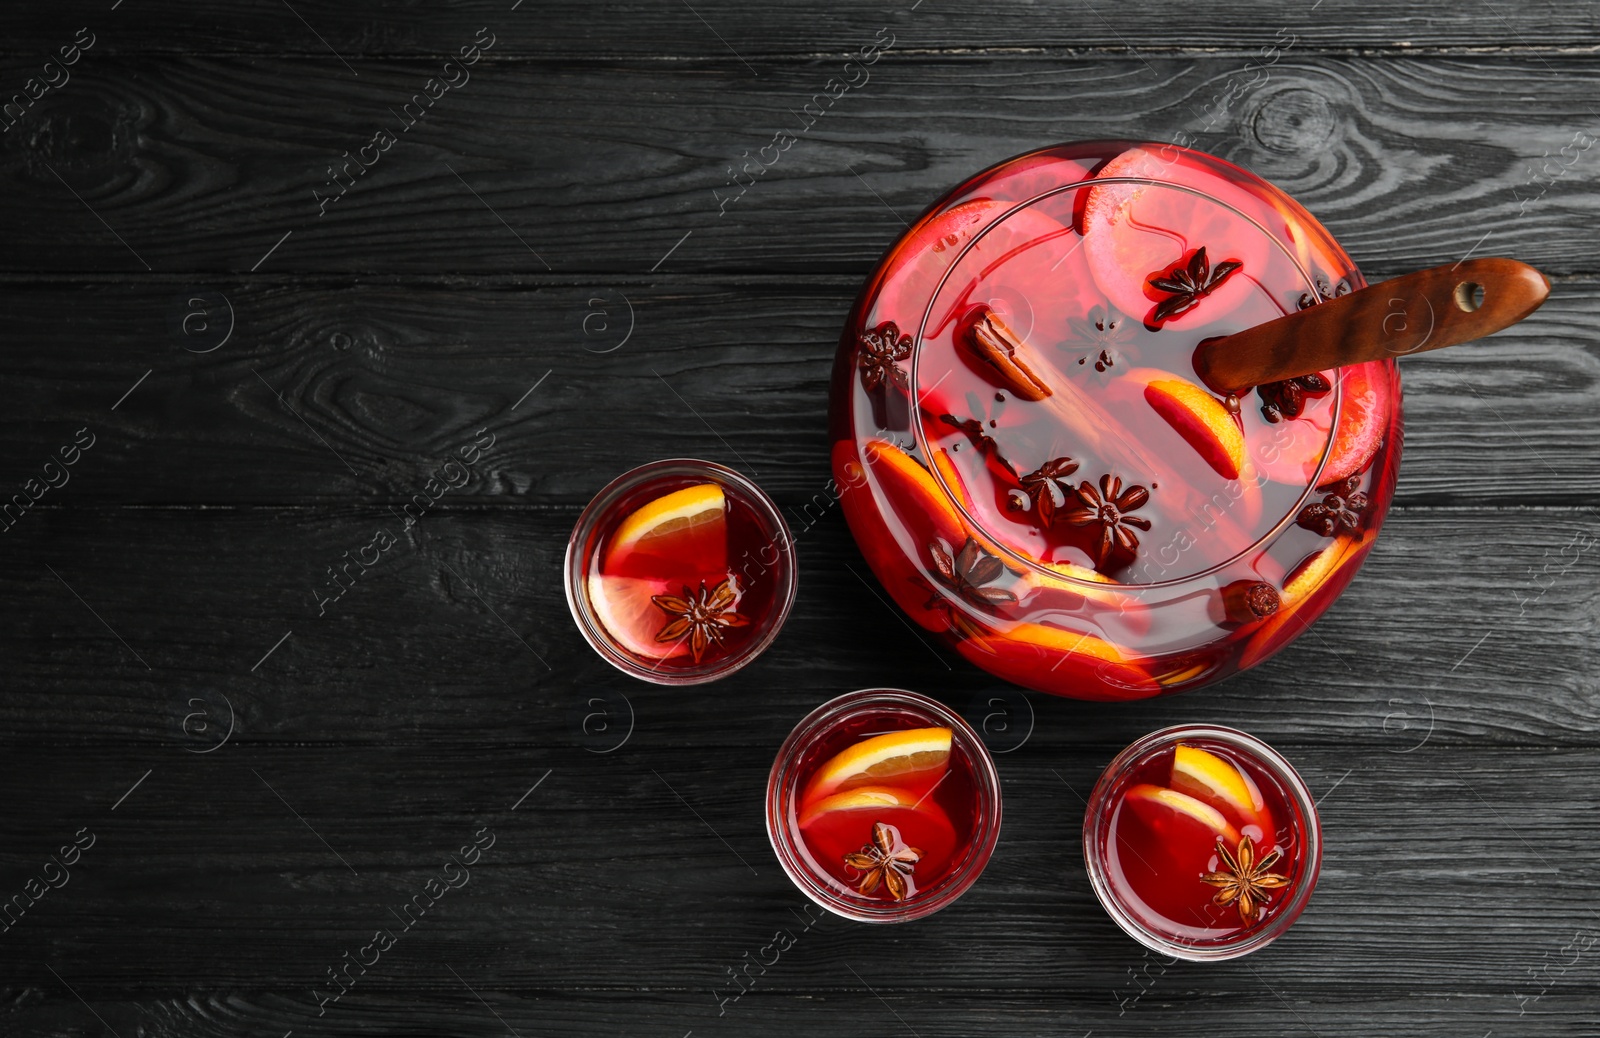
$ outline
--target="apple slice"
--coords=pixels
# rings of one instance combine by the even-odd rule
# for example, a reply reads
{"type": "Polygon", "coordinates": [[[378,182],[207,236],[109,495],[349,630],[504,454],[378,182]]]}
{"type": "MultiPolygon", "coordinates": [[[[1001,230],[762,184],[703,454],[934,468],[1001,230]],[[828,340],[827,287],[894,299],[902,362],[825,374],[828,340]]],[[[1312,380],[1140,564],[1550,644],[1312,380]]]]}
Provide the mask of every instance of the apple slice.
{"type": "Polygon", "coordinates": [[[848,747],[823,764],[812,777],[801,797],[802,808],[840,791],[868,785],[890,785],[920,798],[947,774],[951,750],[952,730],[942,726],[893,732],[865,739],[848,747]]]}
{"type": "Polygon", "coordinates": [[[1180,743],[1175,750],[1170,782],[1172,789],[1205,802],[1222,811],[1244,831],[1254,827],[1257,831],[1249,833],[1257,842],[1269,841],[1274,833],[1272,819],[1259,788],[1247,774],[1223,758],[1206,750],[1180,743]]]}
{"type": "Polygon", "coordinates": [[[905,843],[922,852],[915,869],[920,876],[934,873],[950,860],[957,843],[954,827],[946,813],[931,797],[920,798],[902,789],[885,786],[862,786],[825,797],[801,811],[797,822],[807,848],[820,866],[836,875],[842,872],[844,855],[856,852],[872,843],[873,824],[879,822],[896,827],[905,843]]]}
{"type": "MultiPolygon", "coordinates": [[[[1146,382],[1144,393],[1146,402],[1222,477],[1230,480],[1239,478],[1245,459],[1245,440],[1239,421],[1221,402],[1200,386],[1176,376],[1161,373],[1146,382]]],[[[1134,375],[1142,374],[1149,369],[1139,369],[1134,375]]]]}

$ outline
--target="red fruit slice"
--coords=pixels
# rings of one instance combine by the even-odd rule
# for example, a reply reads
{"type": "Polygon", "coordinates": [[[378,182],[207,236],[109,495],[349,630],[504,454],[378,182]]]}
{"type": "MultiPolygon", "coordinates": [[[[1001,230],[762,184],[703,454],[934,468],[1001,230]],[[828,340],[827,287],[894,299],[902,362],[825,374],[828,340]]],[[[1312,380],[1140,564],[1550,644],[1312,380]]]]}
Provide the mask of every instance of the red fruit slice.
{"type": "Polygon", "coordinates": [[[1150,784],[1138,784],[1125,793],[1116,824],[1118,865],[1139,899],[1152,912],[1188,928],[1208,925],[1202,909],[1214,890],[1201,884],[1200,877],[1209,870],[1219,838],[1230,848],[1237,847],[1240,833],[1216,808],[1180,792],[1150,784]]]}
{"type": "Polygon", "coordinates": [[[805,843],[814,858],[830,873],[842,874],[844,856],[871,845],[873,824],[879,822],[896,827],[905,843],[920,850],[923,856],[916,864],[916,875],[927,876],[936,872],[950,860],[957,843],[954,827],[945,812],[930,796],[919,800],[906,790],[884,786],[864,786],[827,796],[800,813],[798,824],[805,843]]]}
{"type": "MultiPolygon", "coordinates": [[[[1202,246],[1212,267],[1228,259],[1244,265],[1190,309],[1163,322],[1167,327],[1192,327],[1212,322],[1230,313],[1258,289],[1252,278],[1264,274],[1273,245],[1261,231],[1235,212],[1191,192],[1157,184],[1115,183],[1090,187],[1083,215],[1084,249],[1096,282],[1119,310],[1149,324],[1156,304],[1172,294],[1150,286],[1150,279],[1168,276],[1202,246]]],[[[1174,180],[1173,163],[1137,146],[1114,158],[1097,175],[1096,180],[1130,177],[1160,180],[1174,180]]]]}
{"type": "Polygon", "coordinates": [[[677,642],[657,642],[655,637],[671,620],[651,599],[655,595],[680,594],[682,589],[666,581],[591,573],[587,585],[590,605],[601,625],[614,641],[633,654],[648,659],[666,660],[687,654],[691,650],[685,639],[677,642]]]}
{"type": "Polygon", "coordinates": [[[1159,845],[1174,853],[1190,848],[1199,848],[1208,854],[1219,837],[1231,848],[1237,845],[1240,835],[1236,827],[1216,808],[1192,796],[1172,789],[1145,783],[1133,786],[1124,796],[1124,805],[1151,831],[1159,845]]]}
{"type": "MultiPolygon", "coordinates": [[[[1329,461],[1319,479],[1319,485],[1332,484],[1364,470],[1381,444],[1390,423],[1394,399],[1393,379],[1387,363],[1374,361],[1341,369],[1339,424],[1329,448],[1329,461]]],[[[1262,467],[1271,479],[1294,486],[1304,486],[1314,473],[1325,442],[1330,396],[1309,401],[1300,418],[1287,420],[1267,434],[1275,439],[1261,455],[1262,467]]],[[[1333,371],[1321,373],[1332,382],[1333,371]]]]}

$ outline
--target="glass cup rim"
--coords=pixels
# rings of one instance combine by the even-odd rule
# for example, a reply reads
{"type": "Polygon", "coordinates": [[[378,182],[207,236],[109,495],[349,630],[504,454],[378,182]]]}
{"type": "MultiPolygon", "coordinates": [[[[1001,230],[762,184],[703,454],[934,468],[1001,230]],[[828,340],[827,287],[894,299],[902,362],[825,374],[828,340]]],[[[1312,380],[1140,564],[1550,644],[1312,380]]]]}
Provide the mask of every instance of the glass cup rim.
{"type": "Polygon", "coordinates": [[[570,535],[564,560],[564,588],[570,612],[582,636],[601,658],[629,676],[658,685],[693,685],[721,679],[747,666],[770,646],[785,623],[797,595],[798,566],[794,556],[794,539],[787,523],[772,499],[755,483],[737,471],[718,463],[692,458],[666,458],[645,463],[619,474],[596,493],[584,508],[570,535]],[[701,476],[731,487],[746,499],[776,531],[779,560],[767,568],[778,573],[779,585],[774,597],[773,618],[767,630],[738,653],[699,667],[667,672],[645,667],[617,646],[592,612],[586,587],[587,575],[583,547],[593,530],[623,494],[648,480],[670,475],[701,476]]]}
{"type": "MultiPolygon", "coordinates": [[[[914,393],[918,383],[918,365],[922,355],[923,337],[935,303],[952,273],[966,256],[990,232],[1016,214],[1047,199],[1066,192],[1107,185],[1129,183],[1168,188],[1200,197],[1228,210],[1256,228],[1296,269],[1310,294],[1320,302],[1325,300],[1314,279],[1296,256],[1256,220],[1224,200],[1204,190],[1140,175],[1099,178],[1089,178],[1047,189],[1009,206],[962,246],[950,262],[930,294],[914,337],[909,378],[914,393]]],[[[1332,393],[1332,408],[1328,437],[1319,454],[1317,468],[1294,504],[1277,523],[1229,558],[1196,572],[1147,583],[1127,585],[1137,589],[1156,589],[1183,585],[1225,570],[1281,535],[1294,521],[1297,512],[1313,495],[1329,460],[1342,411],[1343,369],[1336,369],[1332,393]]],[[[1056,580],[1092,586],[1095,582],[1053,571],[1007,545],[975,517],[971,515],[935,465],[931,472],[941,492],[966,520],[982,532],[1014,561],[1056,580]]],[[[914,422],[912,432],[919,450],[931,457],[922,422],[914,422]]],[[[943,209],[929,211],[934,216],[943,209]]]]}
{"type": "Polygon", "coordinates": [[[768,837],[780,865],[798,889],[821,908],[851,920],[872,923],[901,923],[924,917],[951,905],[973,885],[987,866],[998,840],[1002,817],[1002,799],[998,773],[987,747],[972,726],[951,708],[927,696],[904,689],[875,687],[844,693],[816,707],[795,725],[780,747],[769,775],[765,812],[768,837]],[[798,854],[787,825],[784,800],[785,784],[803,746],[849,711],[876,704],[907,706],[925,712],[952,729],[953,736],[962,740],[972,762],[977,796],[993,805],[984,815],[984,824],[968,843],[968,860],[924,899],[918,894],[904,902],[857,902],[846,899],[815,879],[798,854]]]}
{"type": "Polygon", "coordinates": [[[1108,763],[1087,800],[1082,835],[1085,867],[1098,900],[1111,919],[1135,941],[1154,951],[1190,962],[1226,961],[1256,951],[1280,937],[1297,920],[1312,896],[1320,871],[1322,846],[1321,825],[1311,792],[1293,765],[1273,748],[1253,735],[1231,727],[1205,724],[1181,724],[1160,729],[1135,740],[1108,763]],[[1098,840],[1101,818],[1109,818],[1105,803],[1121,774],[1136,760],[1152,750],[1185,738],[1214,740],[1251,755],[1284,786],[1306,823],[1303,834],[1306,869],[1294,892],[1271,921],[1247,937],[1236,942],[1202,947],[1168,937],[1139,922],[1118,900],[1106,876],[1098,840]]]}

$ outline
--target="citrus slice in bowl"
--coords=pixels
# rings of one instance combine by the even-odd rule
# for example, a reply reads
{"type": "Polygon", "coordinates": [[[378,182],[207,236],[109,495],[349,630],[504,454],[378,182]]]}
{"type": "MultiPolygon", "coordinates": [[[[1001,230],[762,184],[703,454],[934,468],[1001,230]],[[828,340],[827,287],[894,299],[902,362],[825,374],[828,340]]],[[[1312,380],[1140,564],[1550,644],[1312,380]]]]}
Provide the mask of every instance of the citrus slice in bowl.
{"type": "Polygon", "coordinates": [[[1271,817],[1260,791],[1248,775],[1223,758],[1206,750],[1180,743],[1176,748],[1170,782],[1172,789],[1207,803],[1221,811],[1243,830],[1254,825],[1261,831],[1251,834],[1256,841],[1270,840],[1274,832],[1271,817]]]}
{"type": "Polygon", "coordinates": [[[955,829],[947,814],[931,797],[923,798],[891,786],[863,786],[824,797],[801,811],[797,822],[809,852],[827,871],[838,874],[844,856],[871,845],[874,824],[879,822],[896,827],[905,843],[921,852],[916,868],[924,875],[937,871],[952,856],[957,844],[955,829]]]}
{"type": "Polygon", "coordinates": [[[1185,793],[1143,782],[1129,789],[1124,798],[1125,806],[1150,828],[1161,844],[1170,850],[1197,846],[1208,852],[1219,837],[1231,848],[1239,842],[1240,832],[1217,808],[1185,793]]]}
{"type": "Polygon", "coordinates": [[[656,640],[656,635],[665,628],[670,619],[652,600],[655,595],[677,594],[681,588],[667,581],[605,574],[593,571],[588,577],[587,587],[590,606],[603,629],[616,643],[634,655],[653,660],[666,660],[687,654],[691,650],[686,639],[663,642],[656,640]]]}
{"type": "MultiPolygon", "coordinates": [[[[1373,361],[1346,367],[1339,371],[1339,422],[1330,443],[1328,433],[1331,396],[1310,401],[1301,416],[1283,423],[1286,439],[1276,444],[1262,467],[1270,478],[1292,485],[1303,485],[1313,476],[1325,445],[1330,457],[1319,479],[1319,485],[1333,484],[1364,470],[1377,451],[1391,423],[1391,415],[1395,402],[1394,380],[1384,362],[1373,361]]],[[[1325,379],[1334,373],[1324,372],[1325,379]]]]}
{"type": "Polygon", "coordinates": [[[823,764],[813,776],[801,798],[802,808],[840,791],[868,785],[891,785],[920,798],[948,772],[952,733],[950,728],[934,727],[892,732],[865,739],[845,749],[823,764]]]}
{"type": "Polygon", "coordinates": [[[601,568],[606,574],[663,580],[694,581],[725,573],[727,566],[727,501],[722,487],[712,482],[682,488],[655,499],[635,510],[618,526],[605,553],[601,568]]]}

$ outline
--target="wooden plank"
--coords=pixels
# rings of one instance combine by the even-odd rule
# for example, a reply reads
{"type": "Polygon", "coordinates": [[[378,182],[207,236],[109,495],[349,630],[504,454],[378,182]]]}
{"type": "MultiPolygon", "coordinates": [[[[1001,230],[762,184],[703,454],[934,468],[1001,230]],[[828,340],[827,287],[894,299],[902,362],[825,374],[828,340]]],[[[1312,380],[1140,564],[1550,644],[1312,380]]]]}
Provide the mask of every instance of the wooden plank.
{"type": "MultiPolygon", "coordinates": [[[[1003,760],[1006,823],[999,849],[977,885],[936,919],[888,929],[857,926],[829,916],[805,930],[804,900],[775,864],[762,825],[765,755],[720,753],[716,765],[642,736],[616,755],[558,758],[530,747],[229,746],[210,757],[105,748],[62,770],[54,747],[9,749],[17,771],[3,779],[15,818],[3,853],[8,895],[81,828],[94,837],[66,882],[22,913],[5,937],[27,969],[7,983],[44,987],[44,960],[96,1001],[196,989],[265,988],[284,1013],[313,1007],[327,972],[386,928],[397,940],[327,1022],[360,1017],[361,995],[466,998],[444,963],[485,991],[681,995],[693,1013],[683,1030],[717,1020],[717,991],[734,993],[727,974],[784,928],[800,931],[794,952],[760,978],[756,991],[872,1001],[843,965],[847,962],[883,996],[1006,991],[1106,1014],[1147,956],[1103,914],[1082,871],[1079,799],[1119,745],[1102,743],[1032,761],[1003,760]],[[482,855],[448,874],[458,887],[424,897],[421,918],[398,913],[462,846],[477,841],[482,855]],[[109,804],[149,767],[155,771],[111,813],[109,804]],[[917,969],[873,969],[888,955],[917,969]],[[510,808],[548,768],[550,774],[514,811],[510,808]]],[[[1482,746],[1357,757],[1358,743],[1293,749],[1290,754],[1323,796],[1324,871],[1306,915],[1280,943],[1242,963],[1177,968],[1154,995],[1190,1011],[1223,1012],[1232,995],[1265,1006],[1274,987],[1316,1006],[1366,997],[1436,997],[1472,991],[1484,1000],[1456,1011],[1478,1018],[1570,1005],[1594,969],[1591,954],[1557,956],[1578,931],[1600,935],[1600,877],[1585,867],[1600,826],[1586,801],[1551,794],[1600,781],[1594,752],[1482,746]],[[1548,1004],[1520,1007],[1518,996],[1536,994],[1521,966],[1564,960],[1569,972],[1546,977],[1548,1004]]]]}
{"type": "Polygon", "coordinates": [[[0,32],[10,52],[50,54],[86,19],[101,36],[106,53],[306,53],[336,66],[340,55],[365,73],[363,58],[391,55],[456,55],[457,41],[484,24],[494,28],[504,53],[557,60],[622,56],[652,59],[693,58],[723,62],[749,76],[766,74],[768,57],[819,52],[850,53],[884,27],[918,50],[1110,49],[1116,51],[1226,50],[1247,53],[1297,36],[1296,49],[1419,50],[1438,47],[1583,49],[1600,29],[1592,7],[1579,3],[1443,8],[1419,1],[1331,0],[1296,8],[1258,0],[1211,9],[1174,6],[1155,18],[1136,6],[994,5],[965,0],[868,6],[843,2],[755,11],[732,0],[698,0],[694,5],[624,2],[462,0],[445,8],[352,6],[331,0],[299,0],[292,7],[224,0],[199,13],[169,0],[91,17],[86,13],[47,18],[17,8],[0,16],[0,32]]]}
{"type": "MultiPolygon", "coordinates": [[[[191,990],[141,1002],[97,1000],[93,1008],[122,1034],[135,1033],[150,1038],[233,1038],[238,1035],[319,1034],[321,1028],[361,1028],[404,1038],[504,1038],[513,1026],[518,1034],[712,1034],[778,1033],[850,1038],[864,1033],[908,1033],[923,1038],[992,1034],[1032,1038],[1077,1038],[1092,1034],[1159,1036],[1196,1029],[1254,1038],[1341,1033],[1380,1033],[1406,1038],[1485,1033],[1510,1022],[1498,996],[1475,991],[1427,992],[1411,998],[1354,991],[1335,997],[1308,999],[1300,989],[1282,987],[1268,971],[1226,989],[1187,977],[1176,981],[1178,966],[1160,974],[1158,959],[1147,968],[1158,980],[1139,979],[1150,991],[1123,1015],[1099,1005],[1092,1008],[1049,990],[1022,992],[921,992],[878,999],[846,974],[854,989],[802,994],[749,993],[723,1018],[704,1015],[703,1001],[652,990],[626,993],[507,991],[473,985],[482,1003],[461,985],[450,995],[417,995],[397,981],[372,980],[372,994],[352,994],[319,1019],[315,1006],[294,1002],[274,992],[233,986],[220,990],[191,990]]],[[[31,1001],[5,1017],[22,1034],[94,1033],[95,1017],[41,969],[52,989],[24,988],[31,1001]]],[[[1587,1033],[1593,1007],[1570,982],[1564,996],[1551,992],[1526,1016],[1514,1017],[1517,1034],[1537,1038],[1587,1033]]],[[[1139,992],[1134,981],[1123,975],[1120,991],[1139,992]]]]}
{"type": "MultiPolygon", "coordinates": [[[[1591,219],[1600,189],[1592,172],[1600,69],[1578,57],[1339,58],[1291,54],[1258,76],[1236,57],[923,59],[889,54],[809,127],[794,114],[837,73],[837,61],[788,59],[757,79],[738,67],[478,63],[417,120],[400,112],[437,69],[423,60],[374,62],[360,77],[311,59],[84,58],[76,75],[18,121],[0,216],[10,231],[0,246],[0,272],[193,271],[627,274],[704,272],[845,273],[860,277],[914,215],[959,181],[1000,159],[1062,140],[1116,137],[1187,141],[1254,169],[1305,201],[1373,276],[1399,273],[1477,254],[1511,254],[1552,274],[1591,272],[1600,234],[1591,219]],[[731,171],[785,132],[801,133],[739,198],[731,171]],[[386,149],[369,146],[370,172],[355,157],[384,130],[396,138],[386,149]]],[[[23,82],[35,63],[0,61],[0,82],[23,82]]]]}
{"type": "MultiPolygon", "coordinates": [[[[634,465],[671,454],[706,457],[743,468],[788,507],[799,509],[827,485],[826,382],[840,329],[856,289],[851,280],[659,280],[542,286],[442,282],[380,284],[233,282],[202,278],[153,286],[89,284],[33,285],[17,290],[0,353],[11,391],[0,429],[0,499],[8,500],[82,428],[96,439],[65,485],[41,498],[38,508],[136,503],[406,503],[459,447],[487,428],[496,443],[467,485],[447,495],[441,507],[487,503],[579,507],[611,477],[634,465]]],[[[1404,361],[1408,442],[1398,498],[1403,503],[1508,505],[1600,503],[1600,389],[1592,328],[1600,314],[1600,282],[1560,281],[1551,299],[1531,320],[1486,341],[1404,361]]],[[[38,544],[32,518],[7,537],[38,544]]]]}
{"type": "Polygon", "coordinates": [[[195,730],[191,713],[234,711],[243,743],[433,744],[541,747],[585,759],[626,735],[585,734],[583,719],[598,711],[633,723],[640,741],[699,756],[713,747],[741,747],[754,768],[813,705],[857,687],[906,687],[936,693],[994,731],[997,749],[1028,742],[1011,759],[1127,742],[1142,730],[1202,718],[1241,727],[1286,745],[1360,745],[1364,755],[1402,755],[1419,746],[1600,745],[1596,625],[1600,524],[1593,510],[1410,508],[1394,512],[1362,574],[1326,617],[1278,658],[1219,687],[1126,708],[1003,693],[1007,687],[915,634],[876,594],[836,506],[793,515],[802,580],[797,604],[778,642],[748,669],[708,689],[671,693],[625,678],[589,650],[572,622],[558,582],[573,510],[532,508],[431,512],[407,533],[385,508],[69,509],[26,517],[39,548],[0,570],[0,657],[9,661],[0,725],[11,745],[92,746],[130,742],[199,754],[221,736],[195,730]],[[400,542],[340,597],[331,601],[328,571],[383,528],[400,542]]]}

